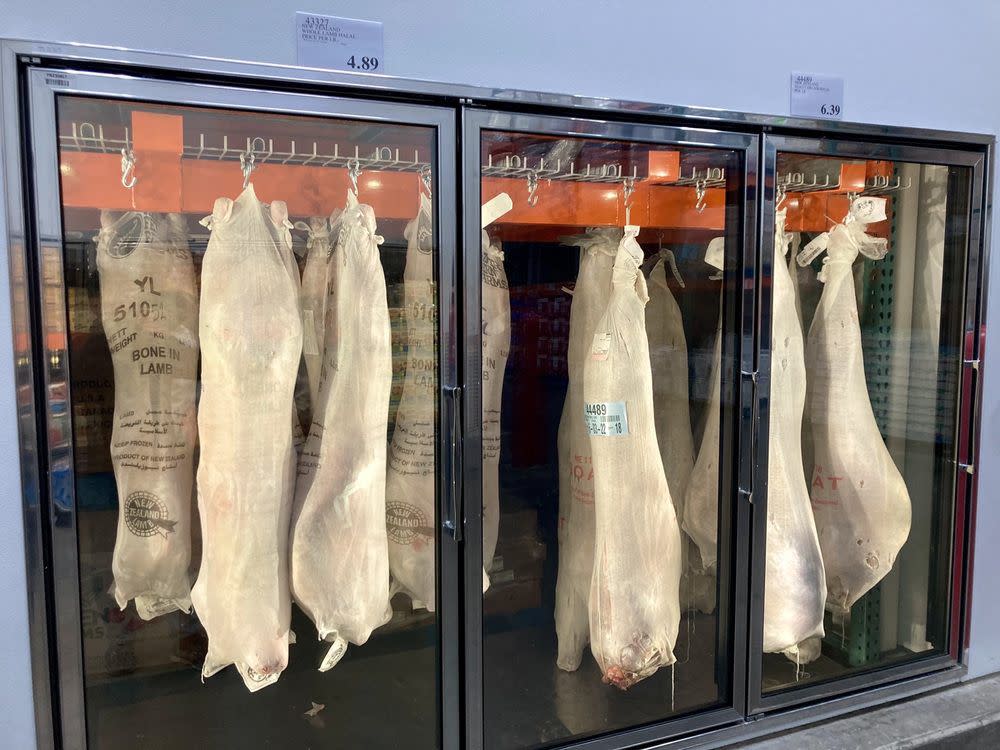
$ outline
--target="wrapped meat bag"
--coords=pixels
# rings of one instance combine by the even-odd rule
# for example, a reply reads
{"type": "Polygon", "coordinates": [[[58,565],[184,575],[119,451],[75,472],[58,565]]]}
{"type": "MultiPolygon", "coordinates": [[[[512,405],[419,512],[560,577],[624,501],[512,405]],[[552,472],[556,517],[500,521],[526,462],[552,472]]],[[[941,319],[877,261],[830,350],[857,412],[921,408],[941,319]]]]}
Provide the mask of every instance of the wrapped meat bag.
{"type": "Polygon", "coordinates": [[[825,285],[808,335],[807,368],[810,378],[809,395],[815,462],[811,485],[811,498],[827,579],[827,606],[838,619],[846,618],[852,605],[889,572],[910,531],[911,507],[906,486],[883,441],[872,410],[865,377],[860,325],[852,266],[859,253],[876,260],[886,255],[886,241],[865,234],[866,224],[885,218],[884,199],[863,196],[855,201],[846,222],[810,242],[799,256],[799,263],[806,266],[823,248],[827,252],[819,278],[825,285]]]}
{"type": "Polygon", "coordinates": [[[694,464],[693,438],[690,424],[687,344],[679,307],[666,281],[665,260],[662,256],[654,265],[649,276],[649,300],[645,311],[647,336],[649,344],[654,400],[654,415],[656,430],[665,472],[677,513],[682,516],[683,502],[694,464]]]}
{"type": "Polygon", "coordinates": [[[709,401],[705,408],[704,419],[704,430],[684,500],[682,522],[684,530],[695,543],[701,563],[701,573],[715,573],[717,563],[718,525],[718,494],[721,404],[721,365],[722,321],[720,312],[719,325],[716,332],[708,387],[709,401]]]}
{"type": "Polygon", "coordinates": [[[484,592],[488,587],[487,569],[491,566],[497,544],[499,524],[499,465],[501,442],[501,412],[503,384],[511,337],[511,313],[508,283],[503,263],[504,255],[499,244],[492,244],[484,231],[482,237],[482,371],[483,529],[484,592]]]}
{"type": "MultiPolygon", "coordinates": [[[[704,594],[703,600],[710,594],[714,608],[718,536],[719,470],[721,398],[722,298],[720,294],[719,318],[715,336],[707,389],[708,400],[699,423],[700,440],[695,461],[683,503],[682,527],[695,544],[691,557],[691,567],[695,574],[693,581],[704,594]]],[[[705,255],[705,262],[717,270],[709,279],[722,280],[725,251],[723,237],[716,237],[708,245],[705,255]]]]}
{"type": "Polygon", "coordinates": [[[190,599],[191,513],[196,437],[195,399],[198,358],[198,305],[196,281],[183,215],[159,215],[131,212],[118,216],[103,211],[97,246],[102,321],[114,368],[115,401],[111,453],[119,499],[119,515],[112,567],[115,599],[123,610],[133,598],[139,615],[146,620],[174,610],[190,611],[190,599]]]}
{"type": "Polygon", "coordinates": [[[436,346],[437,318],[434,270],[432,211],[430,200],[422,194],[418,214],[406,227],[404,233],[408,241],[403,279],[407,344],[405,376],[388,453],[386,488],[386,524],[388,536],[389,562],[394,586],[409,594],[414,608],[425,607],[430,611],[435,610],[435,577],[436,571],[435,538],[436,499],[435,483],[436,407],[438,390],[436,346]]]}
{"type": "Polygon", "coordinates": [[[337,265],[330,261],[334,250],[334,237],[339,228],[340,214],[338,209],[329,217],[313,217],[307,222],[295,222],[295,228],[308,231],[306,258],[302,274],[300,295],[303,321],[303,357],[306,367],[310,398],[310,409],[315,410],[318,404],[320,375],[323,361],[330,289],[337,265]]]}
{"type": "Polygon", "coordinates": [[[293,258],[285,203],[262,204],[250,185],[235,202],[226,198],[217,199],[212,215],[202,222],[212,230],[202,267],[200,338],[202,350],[202,389],[198,418],[201,455],[197,477],[203,548],[201,568],[192,595],[194,607],[209,637],[203,678],[234,663],[251,692],[274,682],[288,663],[290,604],[287,546],[296,467],[292,439],[293,396],[302,343],[298,274],[293,258]]]}
{"type": "Polygon", "coordinates": [[[826,586],[823,564],[802,461],[801,427],[806,395],[806,378],[803,337],[796,309],[793,283],[784,259],[790,240],[784,233],[785,211],[780,209],[776,214],[773,298],[772,353],[768,458],[766,559],[764,607],[763,651],[771,653],[781,652],[800,665],[819,655],[817,650],[799,646],[807,639],[824,634],[823,623],[826,586]]]}
{"type": "Polygon", "coordinates": [[[558,534],[559,554],[555,606],[555,621],[558,644],[557,666],[563,670],[574,671],[579,667],[584,649],[589,641],[589,622],[588,601],[593,569],[595,537],[594,474],[589,435],[584,415],[583,371],[598,322],[606,310],[611,288],[611,269],[622,233],[619,228],[588,229],[586,236],[567,240],[580,247],[579,269],[570,307],[568,354],[568,386],[558,430],[559,484],[559,513],[558,534]]]}
{"type": "Polygon", "coordinates": [[[326,343],[317,406],[299,465],[291,529],[291,594],[315,624],[321,639],[333,643],[319,669],[325,671],[338,663],[349,642],[363,646],[373,630],[392,617],[389,602],[389,566],[386,526],[386,424],[392,375],[391,335],[385,281],[378,248],[383,239],[375,234],[376,224],[372,207],[359,204],[353,192],[349,192],[332,263],[337,265],[332,296],[333,314],[326,343]]]}
{"type": "Polygon", "coordinates": [[[607,310],[599,321],[584,370],[584,408],[593,457],[596,522],[595,560],[589,604],[591,648],[605,681],[623,690],[675,661],[673,650],[679,626],[680,534],[658,446],[653,411],[653,394],[644,313],[647,298],[646,282],[639,269],[643,254],[635,239],[639,227],[629,226],[616,254],[612,276],[612,290],[607,310]]]}
{"type": "MultiPolygon", "coordinates": [[[[646,327],[649,344],[654,398],[654,417],[661,456],[678,520],[683,519],[683,506],[694,465],[694,450],[689,407],[688,358],[686,338],[680,309],[667,283],[666,266],[670,265],[676,279],[683,287],[670,250],[663,250],[651,269],[649,276],[649,302],[646,307],[646,327]]],[[[684,608],[695,608],[706,613],[714,612],[716,595],[715,576],[704,572],[698,548],[686,533],[681,535],[682,555],[681,602],[684,608]]]]}

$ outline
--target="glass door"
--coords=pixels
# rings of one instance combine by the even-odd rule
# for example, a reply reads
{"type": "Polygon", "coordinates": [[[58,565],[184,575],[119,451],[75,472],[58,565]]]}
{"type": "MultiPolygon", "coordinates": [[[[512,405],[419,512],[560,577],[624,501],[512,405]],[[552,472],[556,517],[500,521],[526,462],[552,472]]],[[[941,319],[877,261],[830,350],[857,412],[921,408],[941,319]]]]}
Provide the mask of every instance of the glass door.
{"type": "Polygon", "coordinates": [[[399,747],[457,747],[457,557],[450,483],[439,480],[451,467],[451,412],[440,394],[456,385],[454,318],[455,252],[454,202],[453,111],[72,72],[29,70],[31,139],[34,161],[37,297],[43,355],[56,636],[63,747],[399,747]]]}
{"type": "Polygon", "coordinates": [[[760,445],[767,489],[755,525],[754,574],[758,605],[752,614],[751,704],[766,709],[940,668],[959,661],[963,569],[972,418],[972,393],[963,389],[976,364],[976,293],[979,265],[974,261],[980,237],[983,155],[956,151],[789,138],[768,138],[766,152],[775,190],[766,204],[762,247],[770,294],[764,303],[762,417],[769,438],[760,445]]]}
{"type": "Polygon", "coordinates": [[[464,171],[467,187],[465,346],[465,472],[468,746],[491,749],[552,746],[619,732],[607,745],[638,742],[735,719],[742,700],[741,610],[736,584],[746,507],[738,501],[741,416],[741,375],[753,376],[752,348],[743,339],[753,331],[753,242],[746,242],[746,217],[753,216],[755,139],[750,136],[559,118],[469,111],[466,116],[464,171]]]}

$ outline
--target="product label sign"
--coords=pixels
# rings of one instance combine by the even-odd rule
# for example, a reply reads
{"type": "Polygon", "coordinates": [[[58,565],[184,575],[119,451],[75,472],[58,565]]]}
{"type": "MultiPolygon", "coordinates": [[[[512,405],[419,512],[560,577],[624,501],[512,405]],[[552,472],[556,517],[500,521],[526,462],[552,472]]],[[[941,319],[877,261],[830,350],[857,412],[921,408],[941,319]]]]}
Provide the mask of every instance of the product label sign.
{"type": "Polygon", "coordinates": [[[790,114],[795,117],[816,118],[838,120],[843,119],[844,80],[840,77],[801,73],[792,73],[790,77],[790,114]]]}
{"type": "Polygon", "coordinates": [[[383,72],[383,24],[379,22],[296,12],[296,35],[297,61],[300,66],[360,72],[383,72]]]}
{"type": "Polygon", "coordinates": [[[627,411],[625,402],[589,402],[584,404],[584,415],[589,435],[594,436],[623,436],[628,435],[627,411]]]}

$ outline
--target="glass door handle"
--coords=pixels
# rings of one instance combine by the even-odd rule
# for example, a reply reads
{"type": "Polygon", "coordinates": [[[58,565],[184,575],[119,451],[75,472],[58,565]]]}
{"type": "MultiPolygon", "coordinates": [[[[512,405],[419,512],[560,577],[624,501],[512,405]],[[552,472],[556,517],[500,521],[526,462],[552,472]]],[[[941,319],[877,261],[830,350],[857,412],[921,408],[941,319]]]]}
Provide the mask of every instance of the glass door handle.
{"type": "Polygon", "coordinates": [[[756,443],[759,415],[758,392],[758,371],[740,370],[740,425],[739,446],[740,460],[738,476],[738,489],[740,494],[752,503],[754,487],[756,457],[756,443]]]}
{"type": "Polygon", "coordinates": [[[463,507],[463,431],[462,408],[462,386],[443,386],[448,418],[448,455],[446,459],[445,490],[445,504],[443,526],[451,535],[455,541],[461,541],[463,537],[464,520],[463,507]]]}

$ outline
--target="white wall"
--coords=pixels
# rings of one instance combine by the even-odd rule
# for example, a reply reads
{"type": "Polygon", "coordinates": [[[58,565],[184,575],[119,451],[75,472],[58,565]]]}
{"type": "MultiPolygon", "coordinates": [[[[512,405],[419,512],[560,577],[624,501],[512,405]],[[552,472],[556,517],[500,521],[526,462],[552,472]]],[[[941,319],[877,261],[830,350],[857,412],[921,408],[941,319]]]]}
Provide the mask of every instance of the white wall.
{"type": "MultiPolygon", "coordinates": [[[[8,1],[0,18],[0,36],[82,42],[278,63],[295,63],[294,10],[384,21],[386,73],[401,76],[782,114],[788,110],[788,75],[792,70],[840,75],[846,78],[845,114],[851,120],[997,133],[1000,128],[1000,92],[994,84],[1000,69],[1000,4],[981,0],[886,0],[861,4],[726,0],[621,3],[598,0],[507,0],[501,3],[365,0],[276,2],[272,0],[165,0],[80,2],[61,0],[8,1]]],[[[995,458],[1000,450],[1000,354],[1000,344],[995,344],[987,363],[983,459],[980,475],[977,576],[974,600],[971,669],[977,675],[1000,668],[1000,597],[994,571],[1000,554],[993,542],[1000,533],[1000,511],[994,491],[1000,471],[995,458]]],[[[31,730],[31,707],[27,699],[27,663],[19,497],[10,490],[0,504],[0,560],[4,571],[0,592],[6,606],[0,608],[0,661],[5,667],[4,711],[0,713],[0,734],[6,742],[31,730]]],[[[990,328],[1000,329],[1000,295],[989,315],[990,328]]],[[[1000,264],[993,263],[993,286],[1000,293],[1000,264]]],[[[16,445],[0,445],[0,455],[12,456],[16,445]]],[[[6,373],[0,387],[9,391],[6,373]]]]}

